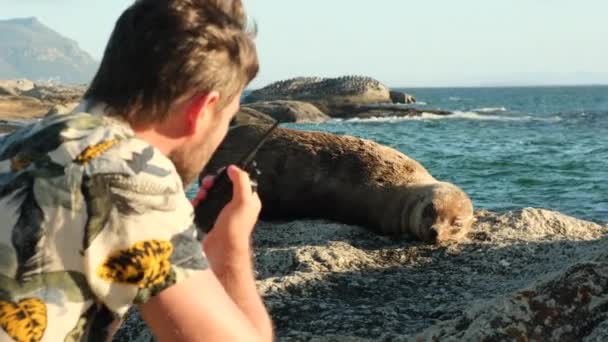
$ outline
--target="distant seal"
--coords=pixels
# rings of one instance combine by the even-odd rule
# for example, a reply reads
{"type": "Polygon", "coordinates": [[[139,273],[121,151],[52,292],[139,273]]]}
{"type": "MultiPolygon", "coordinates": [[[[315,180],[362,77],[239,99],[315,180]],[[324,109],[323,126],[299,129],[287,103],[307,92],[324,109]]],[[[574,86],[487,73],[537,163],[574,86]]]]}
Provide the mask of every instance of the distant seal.
{"type": "MultiPolygon", "coordinates": [[[[261,217],[267,219],[325,218],[345,223],[361,225],[379,233],[400,236],[406,235],[429,242],[438,243],[462,240],[470,228],[473,220],[473,207],[470,199],[461,189],[449,183],[436,181],[422,165],[393,149],[368,140],[328,133],[300,131],[282,128],[278,128],[258,152],[256,159],[261,174],[258,178],[258,189],[263,205],[261,217]]],[[[252,125],[233,128],[202,174],[208,174],[220,167],[238,160],[259,138],[268,126],[252,125]]]]}

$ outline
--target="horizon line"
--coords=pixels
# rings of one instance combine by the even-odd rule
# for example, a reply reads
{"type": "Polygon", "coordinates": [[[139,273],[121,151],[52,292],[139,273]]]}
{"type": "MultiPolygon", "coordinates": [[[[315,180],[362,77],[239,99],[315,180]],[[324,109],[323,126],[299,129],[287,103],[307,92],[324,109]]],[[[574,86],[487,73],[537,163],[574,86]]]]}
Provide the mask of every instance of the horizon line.
{"type": "MultiPolygon", "coordinates": [[[[460,88],[464,89],[469,88],[540,88],[544,87],[546,88],[569,87],[604,87],[608,86],[608,82],[603,83],[590,83],[562,84],[558,83],[554,84],[517,84],[495,85],[455,85],[453,86],[449,85],[427,86],[399,86],[385,85],[390,89],[435,89],[460,88]]],[[[251,91],[264,88],[265,87],[281,80],[271,82],[263,86],[257,87],[247,87],[244,91],[251,91]]]]}

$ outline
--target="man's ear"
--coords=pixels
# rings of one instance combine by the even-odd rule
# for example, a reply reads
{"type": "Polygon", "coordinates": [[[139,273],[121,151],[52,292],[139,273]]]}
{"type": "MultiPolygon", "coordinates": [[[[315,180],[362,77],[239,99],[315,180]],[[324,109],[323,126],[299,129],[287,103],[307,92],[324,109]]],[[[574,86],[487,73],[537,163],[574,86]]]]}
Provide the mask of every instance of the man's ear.
{"type": "Polygon", "coordinates": [[[219,93],[215,91],[208,92],[210,93],[195,96],[191,99],[189,104],[186,109],[186,125],[187,133],[191,135],[195,134],[198,127],[199,121],[204,119],[211,115],[214,115],[219,98],[219,93]]]}

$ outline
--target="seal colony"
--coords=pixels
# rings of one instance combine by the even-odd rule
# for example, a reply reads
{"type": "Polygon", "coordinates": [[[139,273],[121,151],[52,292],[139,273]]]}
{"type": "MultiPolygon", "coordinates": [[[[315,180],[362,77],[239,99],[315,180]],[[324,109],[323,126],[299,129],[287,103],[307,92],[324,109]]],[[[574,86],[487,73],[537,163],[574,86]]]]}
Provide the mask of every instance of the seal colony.
{"type": "Polygon", "coordinates": [[[307,77],[301,77],[275,82],[263,88],[254,91],[244,100],[247,102],[289,99],[307,100],[316,99],[325,99],[330,101],[340,99],[349,96],[366,96],[362,98],[359,98],[357,102],[390,102],[390,89],[378,81],[370,77],[354,75],[335,78],[307,77]]]}
{"type": "MultiPolygon", "coordinates": [[[[439,181],[432,177],[422,165],[398,151],[365,139],[319,132],[311,132],[277,128],[256,155],[258,169],[262,172],[258,177],[258,190],[263,203],[261,218],[265,220],[282,219],[322,218],[366,227],[378,233],[396,236],[407,236],[433,243],[441,243],[462,240],[470,229],[473,219],[473,207],[470,199],[464,192],[453,184],[439,181]]],[[[253,145],[268,127],[263,125],[249,125],[233,128],[202,174],[207,174],[227,164],[233,163],[253,145]]]]}

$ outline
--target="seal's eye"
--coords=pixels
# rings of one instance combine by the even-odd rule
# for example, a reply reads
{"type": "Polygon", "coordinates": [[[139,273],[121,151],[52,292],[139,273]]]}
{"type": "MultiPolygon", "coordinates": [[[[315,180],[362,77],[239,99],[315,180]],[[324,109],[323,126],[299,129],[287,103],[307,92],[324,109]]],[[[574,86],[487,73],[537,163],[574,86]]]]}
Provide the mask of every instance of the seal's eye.
{"type": "Polygon", "coordinates": [[[434,207],[432,203],[429,203],[424,209],[422,215],[425,218],[430,218],[434,219],[436,214],[435,208],[434,207]]]}

